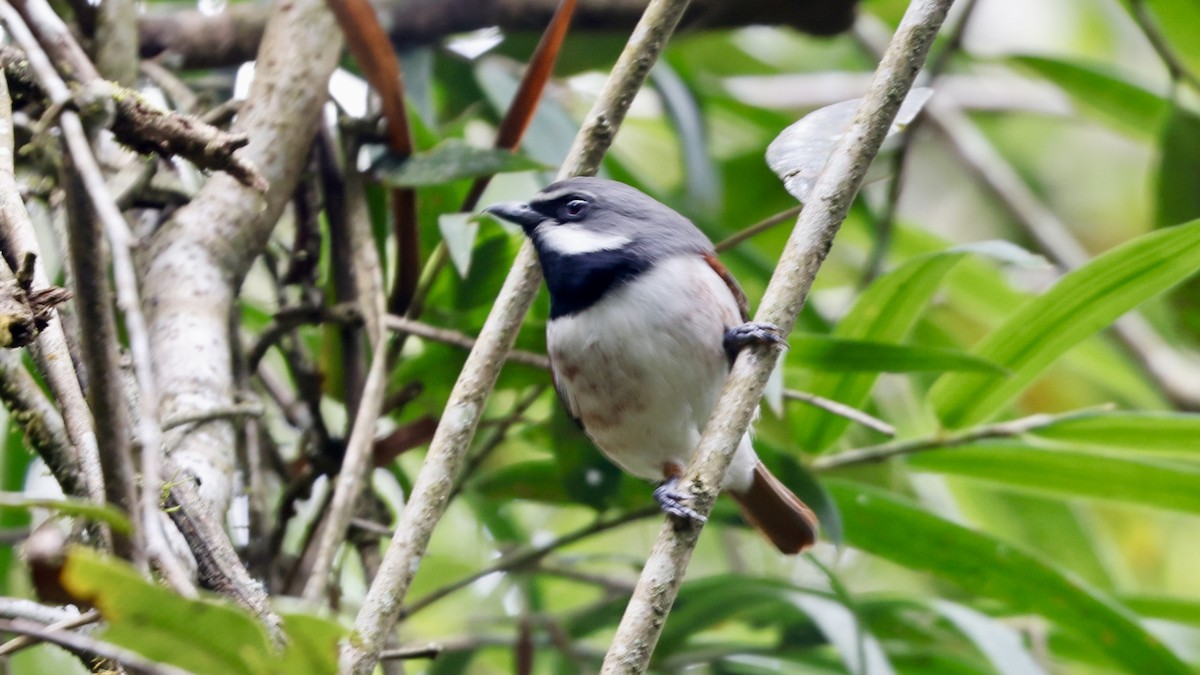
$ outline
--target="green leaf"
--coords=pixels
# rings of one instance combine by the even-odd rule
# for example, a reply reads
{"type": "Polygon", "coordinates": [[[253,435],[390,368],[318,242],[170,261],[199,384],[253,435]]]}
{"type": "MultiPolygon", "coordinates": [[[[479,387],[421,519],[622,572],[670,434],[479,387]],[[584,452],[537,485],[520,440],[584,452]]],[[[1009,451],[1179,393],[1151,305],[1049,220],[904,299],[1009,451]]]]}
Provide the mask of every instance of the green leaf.
{"type": "Polygon", "coordinates": [[[824,372],[885,372],[972,371],[1005,372],[1003,368],[989,361],[958,350],[860,340],[844,339],[819,335],[789,336],[789,356],[800,365],[824,372]]]}
{"type": "Polygon", "coordinates": [[[0,492],[0,508],[28,510],[34,508],[46,509],[62,515],[83,518],[107,524],[119,533],[129,533],[132,528],[126,516],[114,507],[106,504],[101,505],[80,499],[68,498],[49,499],[29,498],[21,494],[0,492]]]}
{"type": "MultiPolygon", "coordinates": [[[[24,488],[27,471],[33,456],[26,447],[23,433],[10,415],[4,421],[4,442],[0,450],[0,489],[9,490],[20,490],[24,488]]],[[[14,545],[0,545],[0,594],[12,596],[20,592],[13,584],[15,577],[12,573],[13,565],[17,558],[14,545]]],[[[28,509],[0,509],[0,529],[14,529],[27,527],[31,520],[28,509]]]]}
{"type": "Polygon", "coordinates": [[[684,582],[656,649],[656,655],[665,656],[679,652],[691,637],[722,623],[738,620],[758,626],[769,625],[792,626],[811,623],[810,618],[795,605],[792,596],[801,594],[799,590],[785,582],[733,574],[722,574],[684,582]]]}
{"type": "Polygon", "coordinates": [[[336,673],[338,668],[339,642],[346,634],[346,630],[335,622],[312,615],[300,614],[282,614],[283,629],[288,639],[281,661],[281,666],[276,671],[282,674],[293,673],[303,673],[316,675],[324,673],[336,673]]]}
{"type": "MultiPolygon", "coordinates": [[[[967,253],[953,250],[914,258],[892,271],[880,277],[866,289],[834,330],[833,337],[843,339],[870,339],[885,342],[903,340],[926,307],[942,279],[967,253]]],[[[828,448],[842,435],[849,423],[846,419],[812,408],[804,408],[793,416],[793,428],[797,433],[797,444],[808,451],[818,452],[828,448]]],[[[805,387],[808,392],[844,403],[853,407],[862,407],[877,377],[875,373],[816,374],[805,387]]]]}
{"type": "Polygon", "coordinates": [[[560,469],[553,460],[530,460],[507,465],[482,475],[473,484],[471,489],[487,499],[496,500],[520,499],[550,503],[568,503],[574,501],[567,493],[562,481],[560,469]]]}
{"type": "Polygon", "coordinates": [[[1200,220],[1188,224],[1148,234],[1105,253],[1088,264],[1062,277],[1049,291],[1021,306],[1005,323],[982,340],[971,352],[1011,370],[1010,376],[982,373],[953,373],[939,378],[929,397],[944,425],[956,429],[986,420],[994,416],[1063,353],[1142,302],[1184,281],[1200,267],[1200,220]]]}
{"type": "Polygon", "coordinates": [[[794,594],[791,600],[808,614],[838,652],[850,673],[866,673],[886,675],[896,673],[878,640],[859,620],[849,608],[833,600],[813,595],[794,594]]]}
{"type": "Polygon", "coordinates": [[[977,646],[1001,675],[1042,675],[1046,671],[1026,649],[1020,634],[1011,626],[963,605],[938,599],[931,602],[934,608],[977,646]]]}
{"type": "Polygon", "coordinates": [[[1099,412],[1093,415],[1068,418],[1030,432],[1033,436],[1054,441],[1100,449],[1106,448],[1169,455],[1185,455],[1195,457],[1200,450],[1200,414],[1169,412],[1117,411],[1113,412],[1099,412]]]}
{"type": "Polygon", "coordinates": [[[1188,599],[1176,597],[1170,597],[1141,595],[1139,596],[1126,596],[1121,599],[1124,604],[1144,616],[1176,622],[1200,627],[1200,599],[1188,599]]]}
{"type": "Polygon", "coordinates": [[[450,259],[461,278],[466,278],[468,275],[477,236],[479,229],[479,224],[474,215],[467,213],[449,213],[438,216],[438,229],[446,246],[450,259]]]}
{"type": "Polygon", "coordinates": [[[877,488],[830,479],[825,485],[838,502],[845,521],[847,540],[855,547],[913,570],[925,571],[961,587],[971,595],[997,599],[1014,613],[1038,613],[1087,642],[1133,673],[1187,673],[1191,671],[1155,637],[1142,628],[1134,614],[1108,596],[1046,562],[1007,543],[934,516],[877,488]]]}
{"type": "Polygon", "coordinates": [[[1170,104],[1166,99],[1101,65],[1077,63],[1060,59],[1032,56],[1013,58],[1015,63],[1035,72],[1064,90],[1076,105],[1096,115],[1103,121],[1126,133],[1145,138],[1159,126],[1170,104]]]}
{"type": "Polygon", "coordinates": [[[217,673],[261,675],[251,664],[270,664],[272,651],[264,628],[239,609],[215,601],[186,599],[145,580],[126,563],[102,557],[89,549],[76,547],[70,551],[62,576],[63,584],[72,594],[91,603],[99,609],[109,626],[101,634],[102,639],[133,650],[149,658],[200,673],[217,673]]]}
{"type": "Polygon", "coordinates": [[[557,480],[573,501],[585,504],[600,511],[611,505],[621,487],[623,480],[622,471],[610,461],[603,457],[574,421],[570,419],[563,406],[556,403],[553,410],[550,427],[552,445],[551,449],[555,456],[555,464],[560,473],[557,480]]]}
{"type": "Polygon", "coordinates": [[[404,160],[386,154],[374,162],[371,172],[386,185],[393,187],[419,187],[439,185],[457,180],[492,175],[498,173],[546,169],[545,165],[507,150],[475,147],[457,139],[447,139],[429,151],[416,153],[404,160]]]}
{"type": "Polygon", "coordinates": [[[1026,489],[1113,500],[1193,513],[1200,513],[1200,466],[1161,460],[1137,459],[1072,451],[1039,449],[1025,444],[998,441],[916,454],[908,457],[908,465],[914,469],[965,476],[1026,489]]]}
{"type": "Polygon", "coordinates": [[[1160,157],[1155,178],[1155,203],[1156,207],[1155,224],[1159,227],[1168,227],[1200,217],[1200,117],[1177,106],[1173,106],[1163,126],[1159,143],[1160,157]]]}

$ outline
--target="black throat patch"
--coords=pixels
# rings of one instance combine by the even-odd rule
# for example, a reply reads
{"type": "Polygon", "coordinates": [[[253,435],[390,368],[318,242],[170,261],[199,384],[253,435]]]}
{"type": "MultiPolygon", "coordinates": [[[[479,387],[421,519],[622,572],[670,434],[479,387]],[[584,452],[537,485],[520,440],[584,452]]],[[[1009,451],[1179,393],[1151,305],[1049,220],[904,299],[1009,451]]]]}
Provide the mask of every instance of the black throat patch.
{"type": "Polygon", "coordinates": [[[610,290],[629,281],[649,268],[650,261],[627,250],[604,250],[575,255],[564,255],[538,246],[538,252],[551,300],[550,320],[582,312],[597,302],[610,290]]]}

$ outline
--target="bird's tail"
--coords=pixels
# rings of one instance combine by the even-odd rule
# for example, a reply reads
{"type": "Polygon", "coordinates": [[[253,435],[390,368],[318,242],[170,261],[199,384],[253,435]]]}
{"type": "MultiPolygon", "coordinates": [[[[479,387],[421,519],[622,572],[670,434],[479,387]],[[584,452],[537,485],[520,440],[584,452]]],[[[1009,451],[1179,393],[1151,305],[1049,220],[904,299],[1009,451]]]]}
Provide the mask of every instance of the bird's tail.
{"type": "Polygon", "coordinates": [[[819,527],[818,519],[812,510],[806,505],[769,471],[760,460],[755,466],[750,487],[743,491],[729,491],[739,505],[744,519],[763,534],[784,554],[797,554],[815,543],[819,527]]]}

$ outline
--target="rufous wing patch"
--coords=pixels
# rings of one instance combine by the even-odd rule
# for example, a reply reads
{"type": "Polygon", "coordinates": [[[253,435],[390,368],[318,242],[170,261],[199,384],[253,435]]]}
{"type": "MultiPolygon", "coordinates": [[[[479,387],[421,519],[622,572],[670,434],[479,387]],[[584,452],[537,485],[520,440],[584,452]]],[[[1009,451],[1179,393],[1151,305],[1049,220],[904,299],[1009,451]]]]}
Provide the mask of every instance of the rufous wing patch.
{"type": "Polygon", "coordinates": [[[713,252],[705,252],[703,256],[704,261],[712,268],[727,286],[734,297],[742,321],[747,323],[750,319],[748,300],[735,278],[713,252]]]}

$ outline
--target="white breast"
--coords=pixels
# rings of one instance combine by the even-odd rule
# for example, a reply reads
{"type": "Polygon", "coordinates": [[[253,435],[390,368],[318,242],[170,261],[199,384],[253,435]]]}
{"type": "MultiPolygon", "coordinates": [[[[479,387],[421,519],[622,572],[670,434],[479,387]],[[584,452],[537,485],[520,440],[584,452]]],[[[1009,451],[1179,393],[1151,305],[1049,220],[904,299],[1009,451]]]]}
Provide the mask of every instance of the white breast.
{"type": "MultiPolygon", "coordinates": [[[[631,473],[652,480],[663,480],[665,465],[685,466],[693,453],[729,368],[723,346],[724,330],[741,322],[733,295],[715,271],[700,257],[682,256],[659,262],[655,267],[613,291],[585,311],[551,321],[547,330],[549,352],[555,367],[556,383],[570,410],[580,418],[588,435],[608,457],[631,473]]],[[[736,488],[748,484],[755,459],[747,440],[743,443],[725,484],[736,488]]]]}

